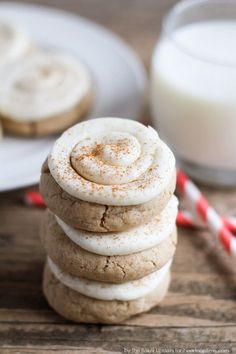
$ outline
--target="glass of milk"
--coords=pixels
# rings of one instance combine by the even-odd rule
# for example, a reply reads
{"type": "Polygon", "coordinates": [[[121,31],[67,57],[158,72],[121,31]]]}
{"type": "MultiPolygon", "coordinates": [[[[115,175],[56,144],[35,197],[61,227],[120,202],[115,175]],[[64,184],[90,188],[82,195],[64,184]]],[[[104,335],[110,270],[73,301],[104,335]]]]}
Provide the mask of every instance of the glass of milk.
{"type": "Polygon", "coordinates": [[[189,0],[178,3],[170,12],[164,20],[162,34],[153,54],[151,78],[151,103],[154,122],[160,134],[174,150],[179,163],[189,175],[201,181],[216,185],[229,186],[236,186],[236,0],[189,0]]]}

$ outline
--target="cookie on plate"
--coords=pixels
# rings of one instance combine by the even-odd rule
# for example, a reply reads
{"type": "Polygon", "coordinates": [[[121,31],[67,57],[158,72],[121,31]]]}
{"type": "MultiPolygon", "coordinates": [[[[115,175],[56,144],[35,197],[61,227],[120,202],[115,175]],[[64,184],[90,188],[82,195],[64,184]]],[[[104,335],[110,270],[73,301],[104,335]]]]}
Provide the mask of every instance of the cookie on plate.
{"type": "Polygon", "coordinates": [[[25,136],[37,136],[46,135],[59,132],[70,126],[81,119],[85,115],[89,109],[91,104],[92,90],[91,79],[87,69],[77,58],[63,53],[45,52],[40,51],[27,56],[12,64],[10,68],[1,75],[0,86],[0,113],[2,120],[4,130],[8,133],[25,136]]]}
{"type": "Polygon", "coordinates": [[[5,71],[5,66],[13,63],[19,59],[30,53],[34,45],[33,44],[32,40],[27,32],[19,26],[15,24],[5,21],[7,20],[0,19],[0,69],[4,67],[5,71]]]}

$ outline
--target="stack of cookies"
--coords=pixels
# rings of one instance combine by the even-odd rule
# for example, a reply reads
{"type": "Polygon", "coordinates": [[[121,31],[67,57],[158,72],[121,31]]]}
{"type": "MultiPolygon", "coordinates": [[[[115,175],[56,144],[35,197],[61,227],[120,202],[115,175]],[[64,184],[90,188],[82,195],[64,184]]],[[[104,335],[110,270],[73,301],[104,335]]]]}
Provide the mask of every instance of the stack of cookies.
{"type": "Polygon", "coordinates": [[[167,292],[170,280],[170,268],[176,247],[177,239],[175,223],[178,201],[173,195],[176,179],[175,160],[171,151],[160,139],[156,131],[137,122],[126,119],[114,118],[100,118],[80,123],[67,130],[55,143],[42,169],[40,187],[41,193],[48,207],[42,224],[41,233],[42,242],[48,255],[43,278],[43,291],[50,305],[65,318],[78,322],[101,323],[118,323],[134,315],[148,310],[162,301],[167,292]]]}

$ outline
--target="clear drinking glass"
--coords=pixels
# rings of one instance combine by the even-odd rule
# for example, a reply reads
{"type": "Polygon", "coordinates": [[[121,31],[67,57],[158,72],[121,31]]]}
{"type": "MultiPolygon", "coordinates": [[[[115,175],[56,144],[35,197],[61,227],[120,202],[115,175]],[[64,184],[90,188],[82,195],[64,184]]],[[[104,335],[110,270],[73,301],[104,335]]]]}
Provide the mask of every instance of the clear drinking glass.
{"type": "Polygon", "coordinates": [[[188,174],[198,180],[212,184],[226,186],[236,186],[236,0],[187,0],[179,3],[172,9],[163,22],[162,33],[154,51],[152,59],[151,82],[151,104],[154,122],[161,136],[172,147],[179,163],[188,174]]]}

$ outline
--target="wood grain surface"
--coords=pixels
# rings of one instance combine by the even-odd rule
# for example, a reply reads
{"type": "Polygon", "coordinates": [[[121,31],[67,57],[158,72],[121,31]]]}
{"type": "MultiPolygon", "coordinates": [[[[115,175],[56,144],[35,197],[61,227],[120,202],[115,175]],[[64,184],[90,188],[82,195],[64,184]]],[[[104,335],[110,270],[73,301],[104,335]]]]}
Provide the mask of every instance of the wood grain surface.
{"type": "MultiPolygon", "coordinates": [[[[179,230],[179,243],[173,267],[173,273],[170,291],[162,305],[147,313],[129,320],[125,324],[117,326],[79,325],[66,321],[50,309],[42,295],[41,286],[42,271],[45,254],[39,241],[38,232],[40,221],[43,211],[36,208],[28,208],[22,202],[25,189],[0,194],[0,354],[33,353],[141,353],[236,353],[236,265],[225,253],[209,233],[203,230],[179,230]]],[[[175,1],[167,0],[45,0],[37,3],[65,9],[89,18],[106,26],[121,36],[132,46],[148,67],[152,50],[160,30],[162,17],[175,1]]],[[[218,190],[203,188],[218,211],[230,215],[236,215],[236,190],[218,190]]]]}

